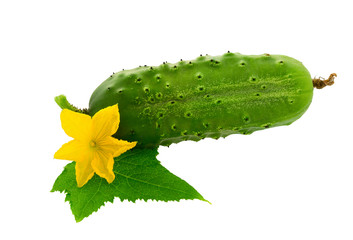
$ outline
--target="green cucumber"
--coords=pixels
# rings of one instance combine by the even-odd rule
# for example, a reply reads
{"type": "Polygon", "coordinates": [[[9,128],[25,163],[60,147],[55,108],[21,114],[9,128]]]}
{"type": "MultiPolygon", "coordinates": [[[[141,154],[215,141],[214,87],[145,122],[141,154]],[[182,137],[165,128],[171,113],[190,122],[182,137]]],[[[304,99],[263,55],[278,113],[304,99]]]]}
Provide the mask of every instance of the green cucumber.
{"type": "Polygon", "coordinates": [[[171,144],[186,140],[196,141],[208,137],[215,139],[237,133],[248,134],[258,130],[284,125],[289,125],[300,117],[308,108],[312,100],[313,92],[313,84],[310,74],[301,62],[289,57],[281,55],[245,55],[229,52],[219,56],[201,56],[191,61],[180,61],[176,64],[164,63],[159,66],[144,66],[115,73],[106,80],[95,90],[90,99],[88,113],[92,116],[101,109],[118,103],[121,118],[120,127],[114,136],[120,139],[138,142],[137,148],[153,148],[159,145],[169,146],[171,144]]]}

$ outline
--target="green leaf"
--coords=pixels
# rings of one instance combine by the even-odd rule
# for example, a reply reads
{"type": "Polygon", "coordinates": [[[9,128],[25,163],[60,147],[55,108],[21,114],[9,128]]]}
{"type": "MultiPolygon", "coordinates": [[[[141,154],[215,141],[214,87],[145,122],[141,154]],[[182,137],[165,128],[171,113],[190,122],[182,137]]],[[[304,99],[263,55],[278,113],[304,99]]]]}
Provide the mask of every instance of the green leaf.
{"type": "Polygon", "coordinates": [[[75,161],[66,165],[61,175],[57,178],[51,191],[53,192],[57,191],[66,193],[65,201],[69,201],[72,212],[77,222],[82,220],[93,212],[97,211],[105,202],[113,202],[114,198],[118,197],[121,201],[126,200],[134,202],[139,199],[145,200],[178,201],[181,199],[198,199],[203,201],[207,201],[190,185],[164,168],[156,158],[158,153],[156,149],[133,149],[116,158],[113,170],[115,174],[115,180],[110,184],[104,179],[96,175],[82,187],[78,189],[75,176],[75,161]]]}

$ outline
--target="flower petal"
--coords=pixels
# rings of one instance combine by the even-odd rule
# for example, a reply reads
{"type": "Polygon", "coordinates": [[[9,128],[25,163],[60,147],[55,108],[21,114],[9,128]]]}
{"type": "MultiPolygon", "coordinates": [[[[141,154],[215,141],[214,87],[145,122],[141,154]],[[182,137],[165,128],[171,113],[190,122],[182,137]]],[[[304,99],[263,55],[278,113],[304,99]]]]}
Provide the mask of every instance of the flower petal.
{"type": "Polygon", "coordinates": [[[114,105],[109,107],[102,109],[95,114],[92,118],[92,122],[93,126],[92,130],[93,132],[93,136],[91,137],[97,141],[105,137],[113,135],[117,130],[119,125],[120,120],[120,116],[118,108],[118,105],[114,105]]]}
{"type": "Polygon", "coordinates": [[[113,157],[117,157],[129,150],[136,146],[137,142],[129,142],[121,140],[118,140],[120,145],[120,146],[117,151],[113,154],[113,157]]]}
{"type": "Polygon", "coordinates": [[[76,162],[76,167],[75,165],[76,173],[76,179],[78,187],[82,187],[84,185],[93,177],[94,173],[94,171],[91,165],[92,161],[92,157],[89,159],[84,160],[86,161],[80,161],[76,162]]]}
{"type": "Polygon", "coordinates": [[[85,142],[83,142],[75,139],[73,140],[72,140],[67,143],[63,144],[61,148],[54,154],[54,158],[57,159],[68,160],[75,161],[79,161],[86,157],[89,150],[90,152],[89,144],[85,142]]]}
{"type": "Polygon", "coordinates": [[[94,156],[92,162],[92,167],[97,174],[101,177],[106,179],[110,184],[115,178],[113,171],[114,160],[112,154],[110,154],[106,152],[101,150],[98,150],[94,152],[94,156]]]}
{"type": "Polygon", "coordinates": [[[107,137],[103,138],[98,141],[97,140],[97,145],[100,147],[98,148],[113,155],[120,145],[118,143],[114,137],[108,136],[110,137],[107,137]]]}
{"type": "Polygon", "coordinates": [[[92,122],[91,117],[88,115],[72,111],[67,109],[63,109],[60,116],[61,120],[61,124],[63,129],[67,135],[73,138],[78,139],[89,139],[90,137],[92,122]]]}
{"type": "Polygon", "coordinates": [[[101,149],[105,151],[110,152],[113,154],[113,157],[117,157],[119,156],[128,150],[129,150],[134,147],[135,147],[137,142],[130,142],[116,139],[116,138],[111,137],[109,138],[105,138],[105,141],[101,143],[103,145],[100,145],[101,149]]]}

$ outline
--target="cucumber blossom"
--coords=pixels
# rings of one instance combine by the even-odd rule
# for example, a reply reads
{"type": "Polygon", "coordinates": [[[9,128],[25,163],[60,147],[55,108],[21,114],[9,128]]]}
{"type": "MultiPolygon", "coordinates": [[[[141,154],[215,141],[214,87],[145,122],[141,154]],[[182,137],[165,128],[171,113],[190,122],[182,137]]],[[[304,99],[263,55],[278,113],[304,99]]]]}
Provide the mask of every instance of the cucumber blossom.
{"type": "Polygon", "coordinates": [[[229,52],[220,56],[201,56],[191,61],[180,61],[176,64],[164,63],[158,66],[142,66],[134,69],[121,71],[112,75],[95,90],[90,99],[88,113],[92,116],[101,109],[118,103],[121,118],[119,129],[114,136],[120,139],[138,142],[137,148],[151,148],[161,145],[165,146],[185,140],[191,140],[196,141],[208,137],[215,139],[237,133],[249,134],[255,131],[272,127],[290,124],[299,118],[307,109],[312,101],[313,91],[313,83],[309,72],[298,60],[282,55],[245,55],[229,52]]]}

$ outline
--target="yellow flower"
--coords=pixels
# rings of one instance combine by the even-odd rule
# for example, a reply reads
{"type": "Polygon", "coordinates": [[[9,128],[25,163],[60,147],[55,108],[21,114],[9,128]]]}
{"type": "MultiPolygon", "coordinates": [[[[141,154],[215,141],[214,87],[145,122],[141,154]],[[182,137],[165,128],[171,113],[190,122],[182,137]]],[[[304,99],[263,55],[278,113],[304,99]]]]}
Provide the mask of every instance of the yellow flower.
{"type": "Polygon", "coordinates": [[[81,187],[89,181],[93,176],[95,172],[101,177],[106,179],[110,183],[114,180],[115,176],[113,172],[114,158],[120,155],[135,146],[137,142],[128,142],[123,140],[119,140],[111,136],[116,132],[119,126],[120,118],[118,107],[117,104],[103,109],[96,113],[92,118],[88,115],[72,111],[67,109],[63,109],[60,116],[62,127],[67,135],[75,139],[63,145],[55,154],[53,158],[67,160],[71,160],[76,162],[76,178],[78,186],[81,187]]]}

